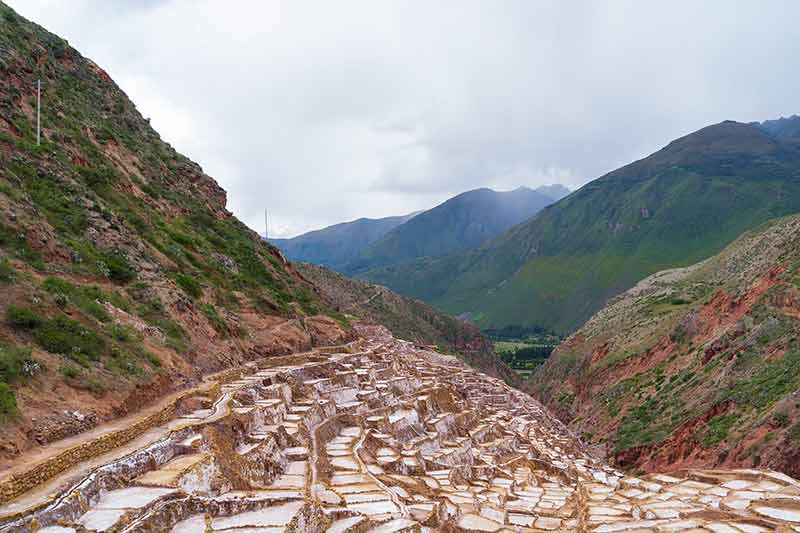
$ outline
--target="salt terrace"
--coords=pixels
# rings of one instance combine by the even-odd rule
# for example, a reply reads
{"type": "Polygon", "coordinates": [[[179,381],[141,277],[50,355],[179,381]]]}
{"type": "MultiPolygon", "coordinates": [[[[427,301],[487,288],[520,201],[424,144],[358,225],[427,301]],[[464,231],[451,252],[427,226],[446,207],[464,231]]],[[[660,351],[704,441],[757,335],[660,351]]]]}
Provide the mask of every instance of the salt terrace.
{"type": "Polygon", "coordinates": [[[362,339],[345,347],[319,350],[287,365],[254,364],[243,377],[219,385],[215,391],[188,399],[164,436],[116,460],[96,468],[42,503],[22,509],[12,501],[1,508],[0,531],[52,533],[165,531],[177,532],[275,533],[286,531],[354,532],[511,531],[659,532],[663,531],[734,532],[800,531],[800,482],[776,472],[751,470],[696,470],[631,477],[590,456],[579,440],[532,398],[451,358],[393,338],[384,328],[362,326],[362,339]]]}

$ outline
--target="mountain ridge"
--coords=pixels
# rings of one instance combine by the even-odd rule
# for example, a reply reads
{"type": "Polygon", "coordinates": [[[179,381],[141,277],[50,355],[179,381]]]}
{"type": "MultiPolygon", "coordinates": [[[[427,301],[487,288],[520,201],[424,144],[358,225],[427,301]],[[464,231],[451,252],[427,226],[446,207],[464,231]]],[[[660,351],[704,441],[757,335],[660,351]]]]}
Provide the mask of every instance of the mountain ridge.
{"type": "Polygon", "coordinates": [[[290,239],[270,239],[271,243],[279,247],[289,259],[317,264],[351,275],[373,267],[373,262],[392,263],[401,262],[423,254],[440,254],[477,246],[516,223],[534,214],[544,205],[556,201],[570,192],[560,183],[532,188],[522,186],[510,191],[496,191],[486,187],[465,191],[432,208],[405,215],[374,219],[362,218],[311,231],[290,239]],[[414,218],[421,215],[424,222],[413,222],[414,218]],[[424,243],[437,238],[435,244],[424,243]]]}
{"type": "Polygon", "coordinates": [[[482,327],[501,327],[505,325],[542,326],[564,333],[574,330],[609,299],[651,273],[666,268],[691,264],[716,253],[746,230],[774,217],[800,211],[800,149],[791,136],[777,138],[760,127],[726,120],[681,137],[651,155],[609,173],[589,183],[475,250],[436,259],[424,258],[372,272],[368,279],[435,305],[453,314],[465,314],[482,327]]]}
{"type": "Polygon", "coordinates": [[[268,241],[279,248],[290,260],[294,260],[318,264],[336,269],[344,266],[365,247],[371,244],[396,227],[401,225],[421,212],[417,211],[406,215],[373,219],[364,217],[351,221],[337,224],[308,232],[293,238],[279,239],[272,238],[268,241]]]}
{"type": "Polygon", "coordinates": [[[474,189],[455,196],[390,231],[380,239],[365,249],[343,269],[343,273],[369,278],[369,270],[401,263],[421,257],[437,257],[475,248],[517,224],[533,216],[555,200],[550,195],[525,187],[520,187],[510,191],[497,191],[487,188],[474,189]]]}

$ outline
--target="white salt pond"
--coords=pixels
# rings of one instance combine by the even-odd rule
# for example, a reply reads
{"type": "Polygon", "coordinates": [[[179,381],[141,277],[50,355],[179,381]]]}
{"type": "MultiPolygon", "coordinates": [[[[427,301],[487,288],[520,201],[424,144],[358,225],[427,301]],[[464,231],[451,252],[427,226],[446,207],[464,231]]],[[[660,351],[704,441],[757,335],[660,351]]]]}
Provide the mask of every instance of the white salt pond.
{"type": "Polygon", "coordinates": [[[205,531],[205,517],[202,515],[196,515],[194,516],[179,522],[172,529],[171,533],[199,533],[205,531]]]}
{"type": "Polygon", "coordinates": [[[290,522],[294,516],[304,505],[304,501],[296,501],[277,506],[265,508],[260,510],[247,512],[227,517],[220,517],[212,519],[212,527],[215,531],[234,528],[255,527],[284,526],[290,522]]]}
{"type": "Polygon", "coordinates": [[[416,523],[412,520],[407,519],[403,518],[399,518],[382,524],[377,527],[370,530],[370,533],[391,533],[405,529],[411,527],[416,523]]]}
{"type": "Polygon", "coordinates": [[[487,531],[492,532],[500,530],[501,525],[496,522],[479,515],[471,514],[465,514],[459,519],[458,524],[461,528],[471,531],[487,531]]]}
{"type": "Polygon", "coordinates": [[[792,509],[775,507],[761,506],[757,506],[753,508],[755,512],[764,516],[789,522],[800,523],[800,506],[792,509]]]}
{"type": "Polygon", "coordinates": [[[334,521],[332,525],[328,528],[326,533],[343,533],[349,530],[358,524],[367,519],[362,516],[356,516],[354,517],[349,517],[341,519],[334,521]]]}

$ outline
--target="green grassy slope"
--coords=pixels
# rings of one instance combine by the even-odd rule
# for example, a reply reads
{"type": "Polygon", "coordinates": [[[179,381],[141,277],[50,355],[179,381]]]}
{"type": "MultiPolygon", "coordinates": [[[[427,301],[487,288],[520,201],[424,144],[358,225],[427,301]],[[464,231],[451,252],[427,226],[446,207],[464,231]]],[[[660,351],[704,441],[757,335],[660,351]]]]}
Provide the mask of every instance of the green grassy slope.
{"type": "Polygon", "coordinates": [[[732,465],[769,467],[795,475],[800,474],[800,344],[800,216],[795,215],[762,225],[735,240],[718,255],[690,267],[665,271],[647,278],[612,301],[555,350],[545,365],[529,380],[529,388],[584,437],[607,447],[621,465],[652,470],[698,466],[732,465]]]}
{"type": "Polygon", "coordinates": [[[70,47],[67,42],[21,17],[0,2],[0,318],[0,425],[0,458],[29,446],[33,439],[52,438],[78,432],[101,419],[120,416],[208,372],[271,353],[286,352],[311,343],[302,325],[324,323],[312,331],[331,331],[330,343],[346,329],[324,314],[342,319],[280,254],[226,210],[226,193],[200,167],[164,142],[105,71],[70,47]],[[42,81],[42,140],[36,145],[36,81],[42,81]],[[268,333],[270,325],[292,323],[285,337],[268,333]],[[65,416],[77,408],[88,414],[81,425],[65,416]]]}
{"type": "Polygon", "coordinates": [[[727,121],[706,128],[675,141],[655,154],[599,178],[474,252],[457,254],[434,261],[423,259],[372,274],[371,280],[430,301],[452,313],[468,313],[480,326],[539,325],[567,333],[581,324],[609,298],[651,273],[672,266],[687,265],[714,254],[743,231],[776,216],[800,211],[800,150],[790,137],[777,137],[758,126],[727,121]]]}

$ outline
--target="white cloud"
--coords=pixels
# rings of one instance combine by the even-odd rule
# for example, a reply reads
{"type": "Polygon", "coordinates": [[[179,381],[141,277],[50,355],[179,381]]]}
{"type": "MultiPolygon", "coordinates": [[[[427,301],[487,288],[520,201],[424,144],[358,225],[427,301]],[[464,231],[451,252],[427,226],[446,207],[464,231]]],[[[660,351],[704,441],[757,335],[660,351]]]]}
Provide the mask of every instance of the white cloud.
{"type": "Polygon", "coordinates": [[[654,3],[633,1],[585,2],[473,1],[469,0],[352,2],[159,0],[11,0],[12,7],[65,38],[109,72],[169,142],[201,164],[229,193],[229,207],[254,229],[263,229],[263,207],[269,207],[275,232],[291,234],[348,219],[398,214],[434,205],[452,195],[481,185],[508,188],[561,181],[573,187],[660,147],[679,135],[723,119],[756,120],[797,112],[800,75],[797,64],[799,4],[794,1],[740,4],[734,9],[728,1],[654,3]]]}

